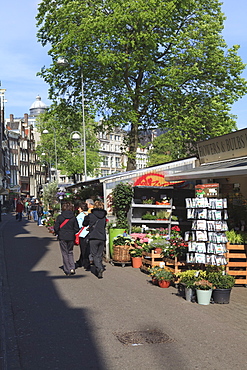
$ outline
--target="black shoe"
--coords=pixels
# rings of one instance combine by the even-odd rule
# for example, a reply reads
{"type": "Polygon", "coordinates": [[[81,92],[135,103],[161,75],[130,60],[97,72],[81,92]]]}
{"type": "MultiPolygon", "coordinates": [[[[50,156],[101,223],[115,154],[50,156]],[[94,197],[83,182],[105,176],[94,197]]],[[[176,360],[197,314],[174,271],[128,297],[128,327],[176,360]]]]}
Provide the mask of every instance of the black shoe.
{"type": "Polygon", "coordinates": [[[79,266],[81,269],[82,266],[82,264],[79,259],[78,262],[77,260],[75,264],[77,269],[79,266]]]}
{"type": "Polygon", "coordinates": [[[103,277],[103,269],[101,270],[99,270],[97,275],[98,279],[102,279],[103,277]]]}

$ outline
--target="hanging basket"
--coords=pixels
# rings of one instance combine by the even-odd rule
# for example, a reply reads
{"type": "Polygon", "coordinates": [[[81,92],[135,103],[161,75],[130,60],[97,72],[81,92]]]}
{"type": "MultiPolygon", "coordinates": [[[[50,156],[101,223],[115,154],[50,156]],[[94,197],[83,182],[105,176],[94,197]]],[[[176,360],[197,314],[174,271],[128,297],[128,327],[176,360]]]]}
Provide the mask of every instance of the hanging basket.
{"type": "Polygon", "coordinates": [[[117,262],[129,262],[131,259],[129,252],[129,251],[131,247],[129,246],[113,246],[113,260],[117,262]]]}

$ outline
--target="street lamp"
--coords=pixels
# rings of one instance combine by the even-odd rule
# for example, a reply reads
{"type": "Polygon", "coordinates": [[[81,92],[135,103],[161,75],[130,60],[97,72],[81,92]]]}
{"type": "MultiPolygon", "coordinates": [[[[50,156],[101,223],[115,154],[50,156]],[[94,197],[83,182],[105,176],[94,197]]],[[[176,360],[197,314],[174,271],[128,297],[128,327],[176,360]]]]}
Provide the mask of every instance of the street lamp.
{"type": "MultiPolygon", "coordinates": [[[[87,174],[86,157],[86,136],[85,123],[85,119],[84,100],[84,88],[83,75],[83,71],[81,67],[81,84],[82,102],[82,120],[83,138],[84,157],[84,180],[87,181],[87,174]]],[[[57,59],[57,64],[63,66],[68,66],[69,63],[68,63],[67,59],[61,57],[57,59]]]]}
{"type": "MultiPolygon", "coordinates": [[[[55,157],[55,164],[56,176],[57,181],[58,179],[58,170],[57,151],[56,136],[56,131],[55,127],[53,127],[54,135],[54,141],[55,157]]],[[[46,134],[47,134],[50,132],[46,129],[41,133],[46,134]]]]}

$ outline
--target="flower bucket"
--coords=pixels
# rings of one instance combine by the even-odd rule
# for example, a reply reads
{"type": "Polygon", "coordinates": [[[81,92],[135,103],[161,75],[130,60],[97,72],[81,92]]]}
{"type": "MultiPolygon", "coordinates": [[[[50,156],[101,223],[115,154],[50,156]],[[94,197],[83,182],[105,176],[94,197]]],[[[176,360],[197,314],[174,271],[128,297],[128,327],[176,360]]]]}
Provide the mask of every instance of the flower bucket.
{"type": "Polygon", "coordinates": [[[193,297],[194,297],[195,294],[194,289],[190,288],[186,288],[185,286],[185,297],[186,301],[187,301],[191,302],[193,297]]]}
{"type": "Polygon", "coordinates": [[[221,304],[229,304],[230,298],[230,294],[232,289],[231,288],[229,289],[214,289],[213,292],[213,299],[214,303],[221,304]]]}
{"type": "Polygon", "coordinates": [[[197,300],[198,304],[203,305],[209,305],[210,303],[211,298],[212,294],[212,289],[208,290],[204,290],[196,289],[197,300]]]}
{"type": "Polygon", "coordinates": [[[159,280],[158,283],[159,287],[164,288],[168,288],[170,285],[170,281],[164,280],[159,280]]]}
{"type": "Polygon", "coordinates": [[[132,267],[135,268],[140,268],[142,265],[142,257],[132,257],[132,267]]]}

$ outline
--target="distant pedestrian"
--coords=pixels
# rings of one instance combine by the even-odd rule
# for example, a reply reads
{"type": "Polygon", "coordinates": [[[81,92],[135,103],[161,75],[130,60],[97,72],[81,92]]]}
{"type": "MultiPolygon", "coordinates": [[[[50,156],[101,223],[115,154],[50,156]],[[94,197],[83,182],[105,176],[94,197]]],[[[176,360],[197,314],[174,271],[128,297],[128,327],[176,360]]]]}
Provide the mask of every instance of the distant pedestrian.
{"type": "Polygon", "coordinates": [[[74,207],[72,203],[68,202],[62,205],[62,212],[57,218],[55,222],[54,229],[55,234],[58,235],[59,242],[62,256],[63,260],[63,267],[64,273],[68,276],[75,274],[75,265],[73,252],[75,235],[79,230],[79,226],[76,218],[74,214],[74,207]]]}
{"type": "Polygon", "coordinates": [[[23,220],[22,219],[22,215],[24,208],[23,202],[20,200],[18,200],[16,205],[17,219],[19,221],[23,220]]]}
{"type": "Polygon", "coordinates": [[[106,216],[107,212],[104,209],[104,204],[100,201],[94,201],[94,207],[91,211],[91,213],[86,216],[83,223],[84,226],[89,226],[89,234],[88,236],[90,248],[90,254],[92,255],[96,269],[97,275],[99,279],[103,277],[103,273],[104,269],[103,264],[103,254],[105,245],[106,237],[106,233],[105,229],[106,225],[106,216]]]}
{"type": "Polygon", "coordinates": [[[31,219],[32,217],[34,221],[37,222],[38,220],[38,216],[37,212],[38,204],[36,202],[32,201],[30,209],[31,211],[31,219]]]}
{"type": "Polygon", "coordinates": [[[43,209],[42,202],[40,201],[37,208],[37,212],[38,218],[37,222],[38,226],[43,226],[41,222],[43,214],[43,209]]]}
{"type": "MultiPolygon", "coordinates": [[[[88,270],[90,269],[89,254],[90,253],[89,248],[89,243],[87,238],[88,232],[89,232],[87,227],[84,227],[83,231],[81,232],[79,237],[80,241],[80,256],[78,260],[76,262],[76,267],[84,267],[84,269],[88,270]]],[[[88,208],[87,203],[83,202],[80,202],[78,208],[79,213],[77,217],[77,219],[80,229],[83,227],[83,222],[85,217],[88,213],[88,208]]]]}

